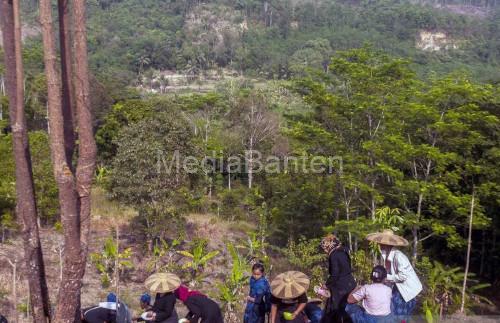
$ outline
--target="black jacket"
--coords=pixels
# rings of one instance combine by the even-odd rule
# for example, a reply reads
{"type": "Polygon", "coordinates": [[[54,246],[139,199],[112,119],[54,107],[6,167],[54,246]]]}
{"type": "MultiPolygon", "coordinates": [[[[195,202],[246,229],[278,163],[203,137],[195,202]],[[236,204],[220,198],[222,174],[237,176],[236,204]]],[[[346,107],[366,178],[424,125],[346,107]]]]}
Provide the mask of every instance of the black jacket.
{"type": "Polygon", "coordinates": [[[174,292],[163,294],[158,294],[156,295],[154,304],[152,308],[152,312],[156,313],[156,317],[155,322],[161,322],[166,320],[172,316],[174,312],[175,302],[176,304],[176,298],[174,292]]]}
{"type": "Polygon", "coordinates": [[[341,317],[346,316],[344,309],[349,293],[355,288],[356,284],[352,273],[350,257],[347,251],[343,248],[340,248],[333,251],[329,256],[329,277],[326,283],[330,291],[331,297],[327,301],[325,308],[325,313],[322,322],[337,322],[342,321],[341,317]]]}
{"type": "Polygon", "coordinates": [[[201,295],[195,295],[188,297],[184,303],[189,311],[187,318],[192,322],[198,322],[201,317],[201,323],[223,323],[222,313],[217,303],[205,296],[201,295]]]}
{"type": "Polygon", "coordinates": [[[84,321],[84,322],[89,323],[112,323],[116,322],[116,311],[96,306],[88,308],[82,310],[83,313],[84,321]]]}
{"type": "Polygon", "coordinates": [[[351,262],[350,257],[348,253],[345,249],[341,248],[330,253],[328,262],[329,266],[329,277],[327,281],[327,286],[331,289],[340,287],[344,287],[346,284],[349,285],[354,281],[352,274],[351,262]]]}

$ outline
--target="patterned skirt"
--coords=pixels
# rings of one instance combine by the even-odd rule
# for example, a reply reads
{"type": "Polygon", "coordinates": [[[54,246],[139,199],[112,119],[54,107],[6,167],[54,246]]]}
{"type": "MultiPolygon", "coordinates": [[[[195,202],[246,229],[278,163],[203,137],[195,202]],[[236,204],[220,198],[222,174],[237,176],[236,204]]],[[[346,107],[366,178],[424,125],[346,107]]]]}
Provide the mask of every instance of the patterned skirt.
{"type": "Polygon", "coordinates": [[[416,298],[414,298],[410,301],[406,302],[399,291],[396,285],[395,285],[392,292],[391,307],[391,311],[392,315],[396,318],[396,322],[401,322],[408,323],[416,305],[416,298]]]}

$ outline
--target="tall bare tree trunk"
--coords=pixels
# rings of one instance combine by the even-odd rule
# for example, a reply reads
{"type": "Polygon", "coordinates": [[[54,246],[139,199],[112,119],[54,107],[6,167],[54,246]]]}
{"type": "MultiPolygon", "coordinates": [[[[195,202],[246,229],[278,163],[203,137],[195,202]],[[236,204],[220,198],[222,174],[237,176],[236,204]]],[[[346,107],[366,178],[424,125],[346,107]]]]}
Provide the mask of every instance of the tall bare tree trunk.
{"type": "Polygon", "coordinates": [[[75,142],[74,123],[74,104],[72,80],[72,56],[70,36],[70,31],[71,25],[69,7],[69,0],[58,0],[59,30],[60,50],[61,62],[62,106],[63,116],[65,121],[64,126],[65,143],[66,157],[68,165],[72,168],[72,159],[74,151],[75,142]]]}
{"type": "MultiPolygon", "coordinates": [[[[65,127],[72,115],[64,112],[61,83],[56,66],[56,60],[55,45],[50,0],[40,0],[40,17],[44,46],[44,56],[48,88],[48,99],[49,119],[51,124],[50,141],[55,176],[59,189],[59,199],[61,211],[61,219],[64,230],[64,270],[59,292],[55,318],[56,322],[79,322],[80,295],[87,257],[88,245],[88,238],[90,230],[90,192],[95,169],[96,148],[92,128],[92,118],[89,99],[89,89],[85,11],[85,0],[75,0],[73,4],[73,30],[74,34],[70,37],[73,42],[74,56],[74,69],[70,76],[71,61],[70,46],[65,42],[65,54],[66,76],[62,78],[71,102],[71,82],[73,82],[76,111],[76,125],[78,129],[78,157],[75,175],[72,170],[71,162],[68,157],[68,147],[74,147],[74,138],[72,132],[68,133],[65,127]]],[[[68,18],[67,11],[59,19],[68,18]]],[[[61,7],[60,12],[68,9],[61,7]]]]}
{"type": "Polygon", "coordinates": [[[62,106],[61,87],[61,79],[56,67],[57,61],[50,0],[40,0],[40,20],[42,27],[45,69],[46,73],[48,94],[48,110],[50,125],[49,138],[55,178],[59,189],[59,199],[61,214],[61,220],[64,230],[64,250],[63,275],[59,290],[55,319],[56,322],[79,322],[80,294],[86,259],[81,243],[81,229],[80,204],[77,192],[77,180],[67,159],[65,142],[70,139],[65,137],[65,120],[62,106]]]}
{"type": "Polygon", "coordinates": [[[1,6],[0,10],[3,38],[3,46],[6,64],[7,92],[9,98],[10,112],[10,119],[12,131],[16,181],[16,212],[21,223],[24,246],[24,254],[30,291],[33,321],[38,322],[45,322],[50,319],[48,291],[45,278],[45,271],[37,221],[37,211],[33,180],[32,169],[24,107],[24,75],[22,62],[21,41],[21,27],[19,5],[19,0],[1,0],[1,6]]]}
{"type": "Polygon", "coordinates": [[[464,314],[465,302],[465,294],[467,281],[468,271],[469,273],[470,258],[472,239],[472,234],[473,216],[475,204],[475,192],[473,187],[473,189],[470,210],[469,224],[468,233],[468,241],[467,248],[466,261],[464,277],[462,289],[461,305],[460,312],[464,314]]]}
{"type": "Polygon", "coordinates": [[[79,151],[78,164],[76,172],[77,182],[77,187],[80,203],[81,231],[83,255],[86,260],[88,249],[88,239],[90,231],[91,202],[90,198],[92,181],[94,177],[97,149],[93,133],[92,122],[92,114],[89,95],[89,76],[87,50],[86,17],[84,0],[75,0],[73,9],[74,25],[75,68],[74,79],[78,131],[79,145],[79,151]]]}

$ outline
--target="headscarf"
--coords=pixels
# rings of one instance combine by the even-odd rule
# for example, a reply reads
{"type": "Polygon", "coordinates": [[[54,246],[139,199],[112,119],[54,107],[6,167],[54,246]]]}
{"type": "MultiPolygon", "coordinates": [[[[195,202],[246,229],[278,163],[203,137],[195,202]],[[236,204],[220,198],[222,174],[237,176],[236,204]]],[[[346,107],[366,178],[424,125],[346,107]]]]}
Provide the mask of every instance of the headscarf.
{"type": "Polygon", "coordinates": [[[328,234],[327,236],[322,239],[320,244],[321,248],[327,252],[329,254],[334,250],[340,247],[341,247],[341,242],[336,236],[332,234],[328,234]]]}
{"type": "Polygon", "coordinates": [[[152,303],[151,302],[151,296],[147,293],[143,293],[145,294],[142,294],[140,298],[140,302],[148,304],[152,303]]]}
{"type": "Polygon", "coordinates": [[[111,292],[107,295],[107,302],[116,302],[117,298],[115,293],[111,292]]]}
{"type": "Polygon", "coordinates": [[[189,290],[189,288],[183,285],[182,285],[174,291],[176,297],[183,302],[184,302],[191,296],[199,295],[202,296],[206,296],[201,293],[197,291],[193,290],[189,290]]]}

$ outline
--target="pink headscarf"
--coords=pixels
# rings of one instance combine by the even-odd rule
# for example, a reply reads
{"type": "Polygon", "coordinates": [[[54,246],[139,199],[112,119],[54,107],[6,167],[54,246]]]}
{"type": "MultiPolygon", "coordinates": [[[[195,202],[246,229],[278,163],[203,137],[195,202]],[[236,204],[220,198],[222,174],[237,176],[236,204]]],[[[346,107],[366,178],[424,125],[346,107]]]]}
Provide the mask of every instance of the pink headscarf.
{"type": "Polygon", "coordinates": [[[197,291],[193,290],[189,290],[186,286],[182,285],[180,285],[178,289],[175,290],[175,296],[183,302],[184,302],[191,296],[199,295],[202,296],[206,296],[201,293],[197,291]]]}

